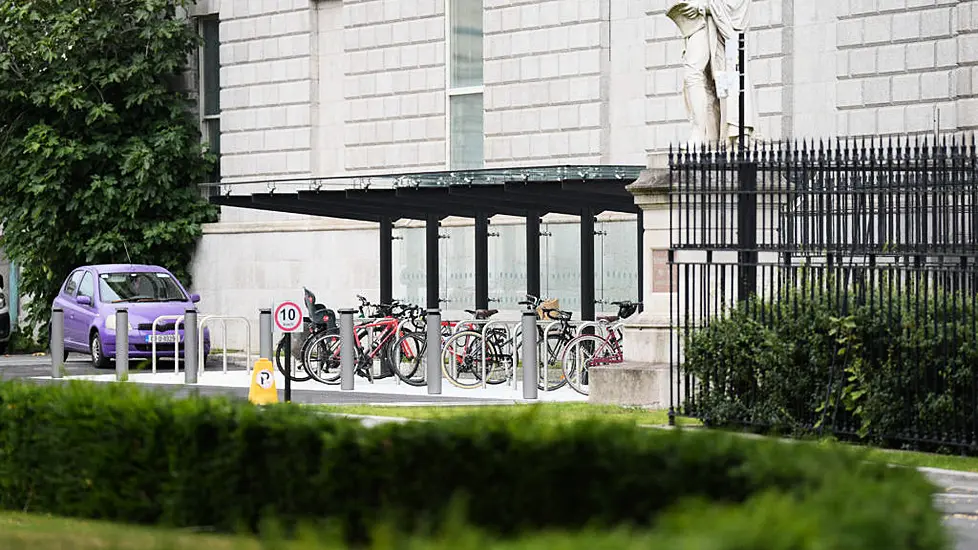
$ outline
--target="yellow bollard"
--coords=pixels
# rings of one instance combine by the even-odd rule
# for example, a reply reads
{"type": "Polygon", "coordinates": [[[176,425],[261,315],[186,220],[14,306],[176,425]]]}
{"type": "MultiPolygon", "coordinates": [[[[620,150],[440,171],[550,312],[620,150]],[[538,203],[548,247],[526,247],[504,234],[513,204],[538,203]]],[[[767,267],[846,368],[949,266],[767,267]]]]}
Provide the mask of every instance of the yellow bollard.
{"type": "Polygon", "coordinates": [[[252,375],[248,398],[251,403],[261,405],[275,403],[279,403],[274,373],[274,365],[269,359],[261,358],[255,362],[252,375]]]}

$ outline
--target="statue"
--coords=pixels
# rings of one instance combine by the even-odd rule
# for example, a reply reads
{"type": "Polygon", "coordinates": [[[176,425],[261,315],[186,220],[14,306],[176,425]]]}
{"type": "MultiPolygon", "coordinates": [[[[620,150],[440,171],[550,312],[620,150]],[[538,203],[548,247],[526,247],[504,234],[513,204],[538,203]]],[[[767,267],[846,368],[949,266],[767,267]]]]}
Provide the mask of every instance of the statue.
{"type": "MultiPolygon", "coordinates": [[[[739,137],[739,74],[737,70],[739,33],[748,30],[751,0],[688,0],[674,2],[666,14],[679,28],[685,42],[683,59],[684,69],[683,95],[688,116],[692,126],[691,143],[714,143],[722,141],[735,146],[739,137]]],[[[756,115],[754,93],[749,77],[745,72],[745,136],[750,137],[755,134],[756,115]]]]}

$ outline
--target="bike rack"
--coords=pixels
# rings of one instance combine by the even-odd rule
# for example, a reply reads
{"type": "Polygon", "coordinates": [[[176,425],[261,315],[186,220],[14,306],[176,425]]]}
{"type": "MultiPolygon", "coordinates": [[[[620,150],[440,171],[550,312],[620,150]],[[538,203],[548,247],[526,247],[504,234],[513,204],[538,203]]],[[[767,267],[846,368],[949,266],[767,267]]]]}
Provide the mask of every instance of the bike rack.
{"type": "MultiPolygon", "coordinates": [[[[174,331],[176,344],[175,355],[175,361],[179,360],[178,354],[179,348],[179,335],[178,328],[179,324],[183,319],[184,315],[162,315],[153,321],[151,329],[151,355],[152,373],[157,374],[157,361],[156,352],[157,348],[155,338],[157,330],[157,323],[162,320],[175,320],[174,327],[174,331]]],[[[174,373],[178,373],[177,366],[175,365],[174,373]]]]}
{"type": "Polygon", "coordinates": [[[598,328],[602,333],[607,334],[609,324],[605,322],[601,321],[585,321],[580,323],[580,324],[575,331],[575,337],[582,335],[584,329],[592,326],[598,328]]]}
{"type": "Polygon", "coordinates": [[[198,366],[199,372],[205,372],[204,357],[204,345],[203,330],[207,321],[222,321],[223,353],[223,373],[227,375],[227,321],[243,321],[246,331],[246,371],[250,374],[252,369],[251,360],[251,323],[246,317],[236,316],[207,315],[200,318],[198,322],[198,366]]]}
{"type": "MultiPolygon", "coordinates": [[[[509,326],[514,322],[498,320],[478,320],[485,321],[482,327],[481,333],[482,339],[482,371],[483,376],[482,381],[483,390],[487,388],[487,375],[486,352],[486,331],[490,326],[497,325],[503,328],[507,334],[507,342],[514,340],[512,331],[509,326]]],[[[515,341],[513,345],[514,350],[512,355],[513,367],[512,371],[513,389],[516,390],[516,363],[517,359],[515,351],[515,341]]]]}

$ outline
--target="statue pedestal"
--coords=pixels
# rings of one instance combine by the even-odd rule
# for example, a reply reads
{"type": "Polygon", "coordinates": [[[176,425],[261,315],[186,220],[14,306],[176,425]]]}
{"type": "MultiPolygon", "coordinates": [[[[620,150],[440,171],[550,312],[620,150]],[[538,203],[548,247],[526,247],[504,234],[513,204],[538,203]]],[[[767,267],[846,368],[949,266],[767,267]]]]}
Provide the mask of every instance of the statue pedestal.
{"type": "MultiPolygon", "coordinates": [[[[670,361],[679,350],[671,348],[670,307],[677,303],[674,292],[678,287],[677,273],[668,264],[670,244],[669,171],[663,167],[665,159],[658,155],[654,159],[650,157],[649,164],[655,167],[643,171],[638,180],[628,186],[642,212],[643,229],[643,312],[628,319],[624,326],[624,363],[589,369],[589,402],[647,406],[666,409],[670,407],[670,361]]],[[[677,380],[673,378],[673,387],[678,388],[677,380]]],[[[674,403],[678,403],[678,396],[674,393],[674,403]]]]}
{"type": "Polygon", "coordinates": [[[589,391],[588,402],[596,404],[610,404],[646,407],[656,409],[669,409],[669,365],[625,362],[620,364],[592,367],[588,369],[589,383],[589,391]]]}

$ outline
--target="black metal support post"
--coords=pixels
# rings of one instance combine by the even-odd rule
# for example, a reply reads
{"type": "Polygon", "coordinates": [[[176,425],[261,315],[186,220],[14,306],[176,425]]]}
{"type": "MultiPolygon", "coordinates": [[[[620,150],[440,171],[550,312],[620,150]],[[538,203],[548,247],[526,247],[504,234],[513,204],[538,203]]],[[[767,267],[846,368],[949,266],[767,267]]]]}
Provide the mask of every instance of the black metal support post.
{"type": "Polygon", "coordinates": [[[475,218],[475,246],[474,250],[475,256],[475,309],[484,309],[488,308],[488,272],[489,268],[488,263],[488,233],[489,219],[488,214],[484,212],[479,212],[475,218]]]}
{"type": "Polygon", "coordinates": [[[291,351],[292,347],[292,332],[285,332],[283,336],[284,340],[284,370],[286,374],[284,381],[284,402],[288,403],[291,402],[291,379],[292,381],[291,372],[291,366],[292,355],[291,351]]]}
{"type": "Polygon", "coordinates": [[[380,254],[380,303],[389,305],[392,301],[393,273],[392,257],[393,225],[391,218],[382,218],[379,224],[380,244],[379,252],[380,254]]]}
{"type": "Polygon", "coordinates": [[[540,297],[540,217],[540,213],[535,211],[527,212],[526,221],[526,264],[527,268],[526,285],[526,293],[536,297],[540,297]]]}
{"type": "Polygon", "coordinates": [[[439,218],[435,215],[428,215],[426,219],[426,227],[425,250],[426,259],[427,307],[430,309],[438,309],[440,304],[439,279],[439,218]]]}
{"type": "Polygon", "coordinates": [[[738,204],[738,300],[743,301],[756,293],[758,253],[756,244],[757,230],[757,166],[755,162],[741,159],[738,169],[739,195],[738,204]]]}
{"type": "Polygon", "coordinates": [[[589,208],[584,208],[581,213],[580,220],[581,241],[580,250],[580,264],[581,268],[580,279],[581,311],[581,319],[587,321],[593,321],[595,317],[595,261],[594,257],[595,251],[594,239],[595,235],[595,219],[593,211],[589,208]]]}
{"type": "Polygon", "coordinates": [[[260,357],[265,359],[272,360],[274,352],[273,335],[273,329],[272,310],[269,308],[262,308],[259,315],[260,345],[260,357]]]}

